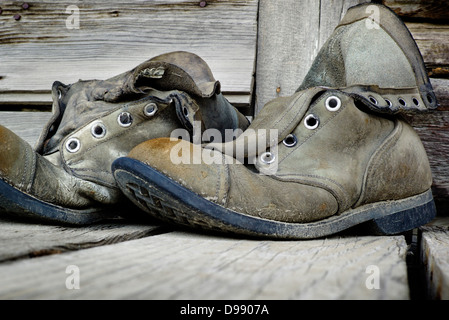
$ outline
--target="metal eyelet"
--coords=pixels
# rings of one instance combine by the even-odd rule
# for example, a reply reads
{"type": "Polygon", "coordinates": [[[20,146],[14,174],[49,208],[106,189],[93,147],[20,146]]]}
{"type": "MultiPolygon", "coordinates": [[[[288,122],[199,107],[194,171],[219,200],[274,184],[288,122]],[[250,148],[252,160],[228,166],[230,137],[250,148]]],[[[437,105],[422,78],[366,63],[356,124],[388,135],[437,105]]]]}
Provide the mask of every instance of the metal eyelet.
{"type": "Polygon", "coordinates": [[[80,150],[81,144],[80,140],[77,138],[71,138],[69,139],[68,139],[65,145],[66,148],[68,152],[73,153],[74,153],[80,150]]]}
{"type": "Polygon", "coordinates": [[[325,104],[327,110],[334,112],[340,109],[341,105],[341,101],[338,97],[334,96],[331,96],[327,98],[325,104]]]}
{"type": "Polygon", "coordinates": [[[407,105],[406,101],[402,98],[398,98],[398,102],[399,102],[401,106],[406,107],[407,105]]]}
{"type": "Polygon", "coordinates": [[[143,111],[144,113],[147,117],[151,117],[155,115],[158,110],[158,108],[157,104],[152,102],[153,103],[149,103],[146,105],[145,106],[143,111]]]}
{"type": "Polygon", "coordinates": [[[182,110],[185,117],[188,117],[189,115],[189,110],[185,107],[184,106],[182,110]]]}
{"type": "Polygon", "coordinates": [[[415,106],[419,106],[420,104],[419,100],[417,98],[413,97],[412,100],[415,106]]]}
{"type": "Polygon", "coordinates": [[[311,114],[307,116],[306,117],[304,120],[304,124],[306,128],[312,130],[316,129],[319,125],[319,118],[313,114],[311,114]]]}
{"type": "Polygon", "coordinates": [[[378,103],[377,99],[376,99],[372,96],[367,97],[369,98],[370,102],[374,104],[374,105],[378,105],[378,103]]]}
{"type": "Polygon", "coordinates": [[[91,132],[92,136],[98,139],[103,138],[106,134],[106,130],[107,132],[105,125],[101,122],[96,122],[92,125],[91,130],[91,132]]]}
{"type": "Polygon", "coordinates": [[[297,143],[297,139],[295,135],[294,134],[290,134],[286,136],[283,141],[283,144],[288,147],[294,147],[297,143]]]}
{"type": "Polygon", "coordinates": [[[386,104],[387,102],[388,107],[390,107],[390,109],[393,105],[391,101],[387,99],[385,99],[386,104]]]}
{"type": "Polygon", "coordinates": [[[276,158],[274,154],[270,152],[265,152],[260,155],[260,161],[265,164],[270,164],[274,162],[276,158]]]}
{"type": "Polygon", "coordinates": [[[132,125],[133,119],[132,115],[128,112],[124,112],[120,113],[117,119],[118,124],[122,127],[128,127],[132,125]]]}

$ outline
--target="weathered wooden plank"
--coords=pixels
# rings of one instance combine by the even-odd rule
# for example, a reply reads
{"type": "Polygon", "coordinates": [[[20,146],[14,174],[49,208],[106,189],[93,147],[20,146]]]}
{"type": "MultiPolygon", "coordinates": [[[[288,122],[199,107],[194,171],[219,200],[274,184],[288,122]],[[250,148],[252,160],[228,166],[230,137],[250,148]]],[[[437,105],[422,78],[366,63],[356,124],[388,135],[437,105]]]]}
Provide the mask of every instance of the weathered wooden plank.
{"type": "Polygon", "coordinates": [[[280,1],[260,0],[259,17],[259,30],[256,72],[256,104],[255,108],[257,112],[269,101],[279,96],[287,96],[293,94],[304,78],[320,48],[328,38],[346,12],[349,7],[367,1],[359,0],[336,0],[331,3],[317,0],[298,1],[294,0],[280,1]]]}
{"type": "Polygon", "coordinates": [[[176,232],[58,255],[0,265],[0,299],[205,299],[409,299],[405,259],[407,247],[403,237],[359,237],[335,238],[307,241],[273,241],[245,240],[176,232]],[[79,272],[79,290],[66,289],[66,280],[75,274],[66,274],[66,267],[74,265],[79,272]]]}
{"type": "Polygon", "coordinates": [[[44,126],[49,120],[51,116],[51,112],[8,112],[2,111],[0,114],[0,125],[4,126],[12,131],[26,141],[31,145],[34,146],[37,141],[44,126]]]}
{"type": "Polygon", "coordinates": [[[431,74],[437,77],[441,77],[444,76],[449,77],[449,24],[439,24],[407,22],[406,24],[417,44],[423,57],[425,63],[431,74]]]}
{"type": "Polygon", "coordinates": [[[158,233],[165,232],[166,229],[155,224],[139,224],[135,222],[117,219],[84,227],[69,227],[65,226],[49,225],[33,222],[19,221],[12,216],[7,218],[3,213],[0,213],[0,257],[0,262],[24,258],[42,256],[52,254],[58,254],[67,251],[77,250],[116,243],[133,239],[137,239],[153,235],[158,233]]]}
{"type": "Polygon", "coordinates": [[[383,4],[384,4],[392,9],[399,15],[405,18],[416,18],[439,19],[449,19],[449,13],[447,5],[447,0],[383,0],[383,4]]]}
{"type": "Polygon", "coordinates": [[[46,1],[32,2],[27,10],[22,9],[17,1],[2,1],[0,20],[0,92],[5,93],[26,92],[39,94],[38,102],[41,98],[40,93],[49,91],[54,80],[72,84],[80,79],[105,79],[131,69],[142,62],[156,55],[170,51],[183,50],[194,52],[204,58],[211,68],[217,80],[221,80],[223,92],[250,94],[252,90],[257,32],[257,0],[219,0],[207,1],[206,7],[200,6],[197,0],[115,1],[96,0],[87,2],[59,1],[46,1]],[[71,29],[67,27],[67,21],[72,22],[74,17],[79,17],[79,28],[71,29]],[[73,11],[66,12],[67,8],[74,5],[79,9],[79,16],[73,11]],[[16,20],[12,17],[16,14],[20,14],[22,19],[16,20]]]}
{"type": "Polygon", "coordinates": [[[440,217],[431,223],[421,228],[422,233],[421,246],[421,258],[424,266],[427,288],[427,299],[438,299],[449,300],[449,217],[440,217]]]}

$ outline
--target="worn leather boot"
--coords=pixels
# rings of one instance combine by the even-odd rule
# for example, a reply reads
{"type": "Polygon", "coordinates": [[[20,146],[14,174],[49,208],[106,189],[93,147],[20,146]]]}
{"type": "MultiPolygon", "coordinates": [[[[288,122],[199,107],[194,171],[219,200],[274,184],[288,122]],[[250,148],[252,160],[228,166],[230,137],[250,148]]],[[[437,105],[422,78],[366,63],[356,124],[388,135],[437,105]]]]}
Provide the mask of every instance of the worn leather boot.
{"type": "Polygon", "coordinates": [[[364,96],[374,102],[369,106],[377,112],[393,113],[404,112],[410,113],[423,112],[437,108],[437,102],[421,55],[417,46],[408,29],[402,21],[392,10],[385,6],[371,3],[364,3],[350,8],[331,36],[321,48],[310,69],[297,91],[316,86],[323,86],[335,88],[351,88],[352,91],[364,96]]]}
{"type": "Polygon", "coordinates": [[[174,130],[181,128],[191,133],[196,125],[204,130],[211,128],[220,131],[227,129],[246,129],[248,122],[221,94],[219,82],[215,80],[207,64],[199,56],[186,52],[171,52],[146,61],[132,70],[107,80],[80,81],[71,85],[55,82],[52,89],[53,99],[53,116],[43,131],[35,149],[8,129],[0,126],[0,208],[5,212],[73,224],[85,224],[104,218],[112,217],[122,203],[128,202],[117,186],[111,170],[111,164],[116,158],[127,155],[133,147],[146,140],[159,137],[169,137],[174,130]]]}
{"type": "Polygon", "coordinates": [[[279,238],[305,239],[327,236],[360,224],[369,225],[378,234],[395,234],[415,228],[433,219],[436,212],[431,190],[432,176],[427,156],[419,137],[398,113],[427,111],[436,107],[436,100],[425,71],[421,56],[412,39],[405,36],[407,30],[394,14],[379,5],[382,29],[366,29],[366,6],[357,6],[349,11],[333,36],[334,42],[328,42],[300,88],[293,96],[274,99],[265,106],[245,132],[233,141],[222,143],[208,143],[200,147],[186,141],[164,138],[147,141],[134,148],[127,157],[121,157],[113,162],[113,171],[119,186],[126,196],[151,216],[180,224],[222,231],[279,238]]]}
{"type": "Polygon", "coordinates": [[[326,236],[368,221],[383,234],[395,234],[417,227],[434,218],[435,210],[431,189],[432,177],[426,153],[418,136],[408,124],[399,118],[373,113],[351,94],[340,90],[315,87],[301,91],[288,98],[278,98],[265,106],[247,130],[232,143],[210,144],[201,149],[186,141],[161,138],[145,142],[134,148],[127,157],[117,159],[113,164],[114,174],[122,191],[143,210],[155,217],[181,224],[223,231],[281,238],[313,238],[326,236]],[[267,128],[278,131],[274,136],[267,133],[267,128]],[[253,149],[254,144],[265,147],[253,149]]]}

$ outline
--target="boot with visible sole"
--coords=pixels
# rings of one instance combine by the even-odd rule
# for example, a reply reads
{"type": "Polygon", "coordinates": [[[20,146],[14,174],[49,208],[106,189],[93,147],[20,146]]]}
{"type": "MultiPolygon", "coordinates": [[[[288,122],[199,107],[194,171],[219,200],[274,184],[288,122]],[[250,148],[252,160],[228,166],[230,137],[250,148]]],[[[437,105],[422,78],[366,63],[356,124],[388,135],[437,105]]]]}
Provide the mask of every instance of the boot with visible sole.
{"type": "Polygon", "coordinates": [[[133,147],[146,140],[159,137],[169,137],[174,130],[181,128],[189,132],[200,126],[204,129],[213,128],[222,132],[228,129],[246,129],[248,122],[220,93],[220,83],[214,79],[209,68],[201,58],[189,52],[172,52],[151,59],[132,70],[107,80],[80,81],[71,85],[55,82],[53,86],[53,116],[43,131],[35,149],[8,129],[0,126],[0,210],[13,214],[73,224],[85,224],[113,216],[121,204],[129,205],[129,200],[121,193],[112,174],[111,165],[116,158],[127,155],[133,147]]]}
{"type": "Polygon", "coordinates": [[[127,157],[117,159],[113,164],[113,171],[122,191],[142,209],[154,217],[178,223],[231,232],[282,238],[313,238],[326,236],[369,221],[383,234],[392,234],[410,230],[431,220],[436,214],[431,190],[432,176],[426,153],[415,131],[403,120],[375,115],[357,107],[355,100],[346,92],[313,88],[297,93],[288,101],[272,101],[266,110],[278,110],[279,117],[263,111],[237,142],[234,152],[256,157],[254,164],[245,164],[229,154],[207,148],[195,150],[196,146],[187,142],[164,138],[147,141],[133,149],[127,157]],[[253,141],[263,139],[258,126],[269,121],[279,134],[280,143],[253,154],[243,138],[253,141]]]}
{"type": "MultiPolygon", "coordinates": [[[[365,59],[372,60],[380,59],[382,68],[389,70],[399,69],[409,83],[399,87],[387,77],[363,73],[357,76],[361,79],[350,83],[328,82],[313,86],[310,76],[306,82],[310,83],[290,97],[277,98],[266,105],[244,133],[231,142],[206,144],[201,147],[185,141],[163,138],[146,141],[133,149],[128,156],[115,160],[112,166],[114,175],[122,192],[144,211],[154,217],[180,224],[221,231],[277,238],[303,239],[327,236],[361,224],[369,224],[379,234],[396,234],[418,227],[433,219],[436,213],[431,190],[432,175],[425,149],[413,128],[402,119],[398,112],[419,112],[433,109],[434,95],[429,86],[416,86],[420,70],[410,65],[413,59],[403,61],[398,49],[398,58],[405,66],[406,72],[396,66],[386,66],[382,56],[365,54],[365,59]],[[416,106],[409,109],[387,103],[402,99],[412,102],[416,106]],[[365,83],[364,76],[370,78],[365,83]]],[[[364,19],[350,10],[344,20],[352,33],[350,38],[362,40],[358,35],[366,31],[356,25],[364,19]]],[[[349,73],[363,67],[363,62],[347,60],[343,72],[349,73]]],[[[308,74],[327,75],[319,68],[332,68],[332,64],[322,64],[308,74]]],[[[378,43],[369,38],[364,38],[365,51],[375,53],[369,46],[378,43]]],[[[402,26],[393,21],[384,21],[385,25],[402,26]]],[[[394,15],[385,15],[383,19],[397,19],[394,15]]],[[[390,64],[396,64],[396,59],[388,59],[390,64]]]]}

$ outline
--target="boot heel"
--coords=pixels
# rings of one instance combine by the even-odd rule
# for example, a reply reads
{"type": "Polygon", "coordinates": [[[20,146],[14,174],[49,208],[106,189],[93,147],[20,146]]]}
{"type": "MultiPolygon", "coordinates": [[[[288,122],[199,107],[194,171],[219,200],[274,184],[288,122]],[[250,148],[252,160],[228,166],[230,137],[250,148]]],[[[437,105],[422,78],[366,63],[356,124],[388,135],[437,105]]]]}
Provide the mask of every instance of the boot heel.
{"type": "Polygon", "coordinates": [[[427,202],[405,210],[393,213],[393,214],[372,220],[369,223],[374,232],[381,235],[389,235],[401,233],[421,226],[433,220],[436,215],[436,207],[433,198],[427,202]]]}

